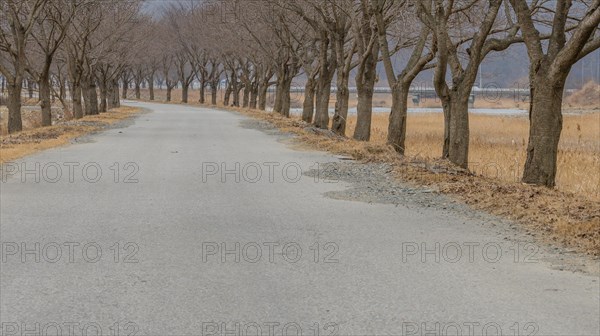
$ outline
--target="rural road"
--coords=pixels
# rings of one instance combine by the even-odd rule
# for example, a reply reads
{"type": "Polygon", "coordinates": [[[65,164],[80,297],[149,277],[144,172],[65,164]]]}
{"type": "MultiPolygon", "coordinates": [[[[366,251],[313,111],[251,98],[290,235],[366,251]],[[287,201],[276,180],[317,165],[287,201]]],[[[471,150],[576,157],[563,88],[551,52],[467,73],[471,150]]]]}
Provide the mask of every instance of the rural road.
{"type": "Polygon", "coordinates": [[[109,129],[67,146],[32,155],[5,169],[0,192],[1,227],[0,302],[1,335],[70,335],[248,335],[444,335],[600,335],[600,283],[597,275],[558,270],[536,256],[537,246],[508,241],[488,226],[482,226],[477,220],[438,208],[407,204],[392,205],[328,198],[326,192],[347,190],[351,184],[302,174],[319,165],[340,161],[332,155],[293,148],[283,136],[251,128],[247,117],[233,113],[197,107],[126,102],[150,110],[123,127],[109,129]]]}

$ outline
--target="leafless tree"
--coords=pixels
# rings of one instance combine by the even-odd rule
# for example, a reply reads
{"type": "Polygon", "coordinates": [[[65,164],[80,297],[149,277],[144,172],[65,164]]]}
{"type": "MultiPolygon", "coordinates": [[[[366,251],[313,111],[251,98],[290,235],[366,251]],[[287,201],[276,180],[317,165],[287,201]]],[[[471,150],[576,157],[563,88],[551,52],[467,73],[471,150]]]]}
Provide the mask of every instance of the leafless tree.
{"type": "Polygon", "coordinates": [[[70,28],[70,24],[77,11],[77,7],[83,3],[79,2],[71,2],[64,0],[57,0],[49,2],[45,5],[36,21],[32,37],[38,47],[42,61],[39,66],[30,66],[28,70],[37,80],[39,88],[39,94],[41,109],[41,122],[42,126],[47,126],[51,125],[51,87],[50,76],[51,66],[55,55],[65,38],[70,28]]]}
{"type": "Polygon", "coordinates": [[[537,0],[530,5],[524,0],[510,0],[522,32],[522,36],[528,51],[530,63],[530,78],[531,102],[529,111],[530,123],[529,141],[527,149],[527,156],[523,176],[523,182],[551,187],[555,185],[558,145],[562,128],[562,102],[566,79],[573,65],[587,55],[600,47],[600,0],[582,1],[559,0],[552,2],[543,2],[542,6],[537,0]],[[546,44],[542,42],[544,38],[549,38],[546,44]],[[545,37],[547,31],[551,34],[545,37]]]}
{"type": "Polygon", "coordinates": [[[8,121],[8,132],[11,133],[17,132],[22,130],[21,106],[21,93],[26,70],[28,66],[26,54],[27,46],[35,25],[36,21],[41,14],[44,6],[48,0],[5,0],[0,3],[0,71],[6,79],[9,94],[8,101],[8,108],[9,112],[8,121]]]}
{"type": "Polygon", "coordinates": [[[419,1],[420,11],[420,17],[433,33],[437,48],[437,64],[434,83],[436,91],[442,102],[444,112],[445,126],[444,143],[442,156],[457,165],[467,169],[468,163],[469,137],[469,127],[468,104],[472,89],[475,82],[480,64],[490,52],[504,50],[512,44],[521,41],[517,36],[519,26],[512,21],[508,12],[502,20],[499,15],[504,0],[474,1],[470,0],[460,1],[453,1],[435,0],[432,6],[427,6],[428,1],[419,1]],[[452,82],[449,86],[445,77],[449,66],[452,82]]]}

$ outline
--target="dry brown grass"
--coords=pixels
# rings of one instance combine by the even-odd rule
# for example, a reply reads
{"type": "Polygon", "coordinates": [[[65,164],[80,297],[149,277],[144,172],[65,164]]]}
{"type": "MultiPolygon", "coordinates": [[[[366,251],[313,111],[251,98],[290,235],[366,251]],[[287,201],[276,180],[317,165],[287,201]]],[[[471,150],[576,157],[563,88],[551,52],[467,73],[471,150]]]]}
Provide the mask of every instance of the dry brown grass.
{"type": "MultiPolygon", "coordinates": [[[[473,173],[507,182],[519,182],[525,160],[529,125],[528,119],[521,117],[477,115],[473,114],[470,118],[470,129],[471,135],[469,155],[471,164],[469,168],[473,173]]],[[[600,199],[600,113],[577,115],[565,115],[564,126],[559,147],[557,185],[560,190],[574,193],[589,198],[600,199]]],[[[406,156],[426,160],[440,158],[443,135],[443,116],[438,113],[430,114],[409,114],[407,131],[406,156]]],[[[375,114],[373,119],[372,143],[385,144],[387,135],[388,115],[375,114]]],[[[356,121],[356,117],[350,117],[348,123],[348,136],[352,136],[356,121]]]]}
{"type": "MultiPolygon", "coordinates": [[[[453,195],[471,206],[520,223],[523,230],[541,239],[591,255],[600,256],[600,201],[598,196],[599,170],[599,142],[600,113],[565,117],[565,129],[561,143],[559,169],[559,188],[552,189],[527,185],[516,182],[520,172],[507,174],[515,166],[521,169],[524,156],[524,142],[527,132],[527,119],[511,117],[485,116],[472,115],[471,161],[485,163],[502,170],[503,174],[496,175],[494,170],[475,170],[475,174],[456,168],[444,161],[436,159],[441,153],[442,116],[433,114],[409,116],[408,153],[406,157],[399,157],[384,141],[387,127],[387,115],[375,115],[373,127],[373,142],[359,142],[315,129],[295,118],[288,119],[269,113],[240,109],[232,109],[254,117],[269,121],[282,130],[294,133],[303,146],[348,155],[363,161],[382,161],[392,163],[399,178],[407,183],[428,186],[440,192],[453,195]]],[[[356,120],[350,120],[348,133],[351,134],[356,120]]]]}
{"type": "Polygon", "coordinates": [[[8,135],[0,135],[0,164],[14,160],[39,151],[67,144],[72,139],[101,129],[106,126],[117,122],[124,119],[129,118],[141,110],[137,108],[127,107],[121,107],[108,112],[93,116],[87,116],[75,122],[61,123],[52,126],[27,129],[21,132],[8,135]]]}

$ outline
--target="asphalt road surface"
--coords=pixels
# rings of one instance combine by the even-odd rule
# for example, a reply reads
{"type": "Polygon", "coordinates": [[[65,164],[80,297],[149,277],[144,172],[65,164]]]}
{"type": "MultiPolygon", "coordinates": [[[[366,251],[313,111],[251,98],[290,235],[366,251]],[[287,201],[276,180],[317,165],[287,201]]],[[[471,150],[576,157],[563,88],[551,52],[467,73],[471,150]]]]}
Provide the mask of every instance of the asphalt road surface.
{"type": "Polygon", "coordinates": [[[558,270],[536,256],[537,247],[505,240],[496,232],[474,220],[433,207],[381,204],[328,198],[325,192],[350,188],[349,184],[301,174],[338,158],[325,153],[295,149],[283,136],[247,127],[248,119],[238,114],[203,108],[130,102],[150,110],[127,125],[87,137],[72,145],[39,153],[4,167],[0,196],[1,224],[0,305],[1,335],[98,335],[345,335],[600,335],[600,286],[597,275],[558,270]]]}

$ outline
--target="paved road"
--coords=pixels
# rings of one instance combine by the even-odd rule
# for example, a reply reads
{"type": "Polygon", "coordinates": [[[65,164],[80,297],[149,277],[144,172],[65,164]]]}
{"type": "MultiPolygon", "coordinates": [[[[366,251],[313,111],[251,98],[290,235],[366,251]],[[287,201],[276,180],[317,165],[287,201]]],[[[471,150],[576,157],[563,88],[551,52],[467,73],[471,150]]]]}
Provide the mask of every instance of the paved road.
{"type": "Polygon", "coordinates": [[[22,161],[30,172],[15,172],[0,185],[2,259],[0,286],[0,317],[3,335],[22,335],[26,330],[53,335],[59,327],[63,335],[101,332],[106,335],[254,335],[258,327],[264,335],[295,335],[299,329],[303,335],[424,335],[428,333],[447,335],[493,335],[500,329],[504,335],[599,335],[600,310],[598,276],[554,270],[547,263],[530,258],[529,246],[515,246],[474,220],[436,209],[335,200],[323,196],[329,190],[343,190],[350,185],[298,175],[319,163],[338,161],[335,157],[321,153],[295,150],[278,136],[243,126],[248,120],[236,114],[208,109],[166,105],[131,103],[151,110],[126,127],[108,130],[69,146],[33,155],[22,161]],[[503,248],[499,259],[496,248],[503,248]]]}

